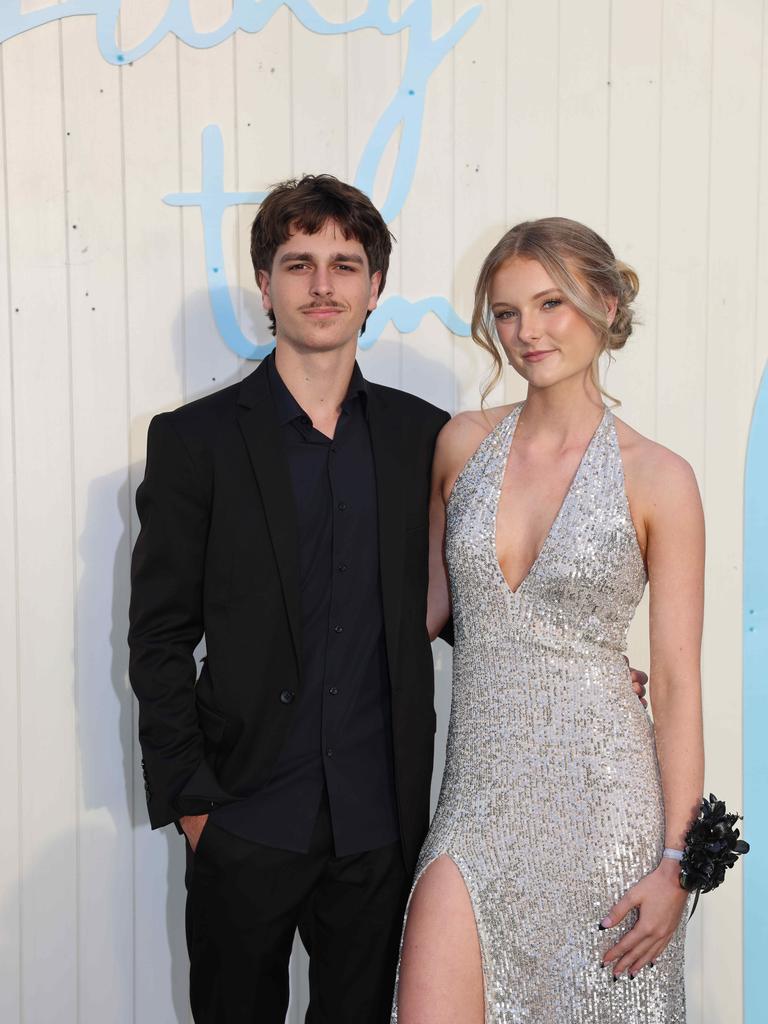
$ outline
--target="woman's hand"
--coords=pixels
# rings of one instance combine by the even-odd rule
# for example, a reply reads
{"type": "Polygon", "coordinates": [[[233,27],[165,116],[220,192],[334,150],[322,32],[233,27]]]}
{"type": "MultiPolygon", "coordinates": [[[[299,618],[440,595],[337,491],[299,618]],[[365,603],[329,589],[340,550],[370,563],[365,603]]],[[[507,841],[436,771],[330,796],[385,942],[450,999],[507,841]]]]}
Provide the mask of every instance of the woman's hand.
{"type": "Polygon", "coordinates": [[[620,924],[631,910],[636,908],[639,913],[638,920],[616,945],[607,951],[603,958],[604,966],[613,965],[613,974],[615,978],[626,970],[632,979],[642,967],[653,963],[668,944],[677,928],[686,905],[688,894],[679,884],[680,867],[677,861],[663,858],[659,866],[630,889],[599,924],[602,929],[610,929],[620,924]]]}

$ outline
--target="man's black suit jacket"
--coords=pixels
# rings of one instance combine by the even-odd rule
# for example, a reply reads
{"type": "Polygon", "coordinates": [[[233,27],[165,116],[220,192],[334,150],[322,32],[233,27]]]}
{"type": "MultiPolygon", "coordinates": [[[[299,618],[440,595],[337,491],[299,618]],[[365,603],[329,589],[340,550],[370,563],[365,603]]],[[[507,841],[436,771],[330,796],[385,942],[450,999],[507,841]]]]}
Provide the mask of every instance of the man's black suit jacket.
{"type": "MultiPolygon", "coordinates": [[[[292,722],[302,692],[298,539],[291,486],[264,364],[242,382],[152,420],[149,430],[146,473],[135,498],[142,527],[133,553],[129,640],[131,682],[139,701],[139,731],[150,820],[153,828],[252,793],[265,784],[292,722]],[[198,680],[193,651],[205,633],[207,656],[198,680]]],[[[377,480],[381,585],[392,702],[393,743],[399,820],[406,865],[412,869],[427,827],[435,724],[432,656],[425,623],[428,574],[428,504],[431,464],[436,437],[449,415],[412,395],[369,383],[369,426],[377,480]]]]}

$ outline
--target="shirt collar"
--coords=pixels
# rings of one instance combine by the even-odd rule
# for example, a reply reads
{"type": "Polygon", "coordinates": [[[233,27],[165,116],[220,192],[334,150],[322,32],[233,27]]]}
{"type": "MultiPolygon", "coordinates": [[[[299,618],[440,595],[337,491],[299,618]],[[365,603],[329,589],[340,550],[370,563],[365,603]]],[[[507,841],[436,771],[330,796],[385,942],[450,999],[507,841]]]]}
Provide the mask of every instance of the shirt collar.
{"type": "MultiPolygon", "coordinates": [[[[302,417],[309,418],[285,384],[276,368],[274,350],[266,359],[268,376],[270,388],[280,424],[283,425],[302,417]]],[[[363,411],[367,414],[368,383],[363,376],[358,364],[355,362],[347,393],[341,407],[344,407],[353,399],[360,396],[363,411]]]]}

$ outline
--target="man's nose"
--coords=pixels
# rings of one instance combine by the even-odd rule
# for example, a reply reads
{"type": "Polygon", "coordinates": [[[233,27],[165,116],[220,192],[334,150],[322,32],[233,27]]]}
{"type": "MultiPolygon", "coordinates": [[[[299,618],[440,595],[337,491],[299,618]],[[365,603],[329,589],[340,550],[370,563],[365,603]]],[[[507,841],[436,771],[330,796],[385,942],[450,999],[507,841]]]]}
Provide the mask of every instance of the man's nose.
{"type": "Polygon", "coordinates": [[[333,285],[331,276],[327,269],[318,267],[313,274],[311,284],[311,290],[312,294],[320,296],[329,296],[333,291],[333,285]]]}

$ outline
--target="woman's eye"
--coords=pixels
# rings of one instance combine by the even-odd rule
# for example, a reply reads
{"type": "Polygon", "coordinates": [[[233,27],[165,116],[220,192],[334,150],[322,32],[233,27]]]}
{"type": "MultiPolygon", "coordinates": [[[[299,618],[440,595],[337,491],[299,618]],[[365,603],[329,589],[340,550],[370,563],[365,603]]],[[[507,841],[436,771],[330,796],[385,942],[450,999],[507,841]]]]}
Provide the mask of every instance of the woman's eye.
{"type": "Polygon", "coordinates": [[[544,309],[552,309],[562,304],[562,300],[553,298],[553,299],[546,300],[543,304],[544,309]]]}
{"type": "Polygon", "coordinates": [[[497,320],[505,321],[511,319],[515,315],[513,311],[509,310],[504,310],[506,311],[501,311],[495,314],[497,320]]]}

